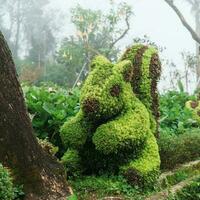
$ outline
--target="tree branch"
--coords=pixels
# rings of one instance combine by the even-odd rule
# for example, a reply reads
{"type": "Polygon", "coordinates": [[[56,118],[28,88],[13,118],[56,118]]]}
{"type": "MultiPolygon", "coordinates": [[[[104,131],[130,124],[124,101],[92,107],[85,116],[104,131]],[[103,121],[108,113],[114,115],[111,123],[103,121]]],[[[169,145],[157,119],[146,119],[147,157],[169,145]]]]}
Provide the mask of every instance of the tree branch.
{"type": "Polygon", "coordinates": [[[165,1],[175,12],[181,21],[183,25],[190,33],[192,37],[196,42],[200,44],[200,38],[194,30],[189,24],[186,20],[183,15],[180,11],[175,5],[173,2],[173,0],[165,0],[165,1]]]}
{"type": "Polygon", "coordinates": [[[110,49],[112,49],[116,43],[122,39],[128,32],[130,28],[129,20],[130,14],[128,13],[127,12],[125,20],[126,24],[127,27],[121,35],[114,41],[110,44],[110,49]]]}

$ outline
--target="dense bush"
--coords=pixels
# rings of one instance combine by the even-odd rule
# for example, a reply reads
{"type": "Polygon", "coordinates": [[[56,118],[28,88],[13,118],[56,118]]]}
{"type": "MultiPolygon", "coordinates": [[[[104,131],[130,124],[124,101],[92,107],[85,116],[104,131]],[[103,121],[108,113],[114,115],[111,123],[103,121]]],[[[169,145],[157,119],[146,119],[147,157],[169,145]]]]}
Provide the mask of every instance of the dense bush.
{"type": "Polygon", "coordinates": [[[199,158],[200,156],[200,130],[198,129],[192,129],[180,135],[173,135],[166,133],[162,133],[158,142],[159,143],[159,147],[161,159],[161,167],[164,169],[169,169],[173,168],[177,165],[185,162],[194,160],[199,158]]]}
{"type": "Polygon", "coordinates": [[[23,85],[23,89],[29,113],[30,113],[34,130],[37,136],[41,139],[49,138],[47,139],[57,146],[61,147],[61,142],[59,136],[59,132],[60,126],[72,116],[76,114],[79,109],[79,89],[74,89],[73,91],[69,92],[55,85],[51,84],[47,84],[39,87],[33,86],[23,85]]]}
{"type": "Polygon", "coordinates": [[[166,132],[169,134],[179,134],[184,133],[185,129],[190,128],[196,125],[194,120],[192,118],[192,112],[188,109],[185,107],[185,103],[189,100],[194,100],[195,98],[194,96],[190,96],[188,93],[181,91],[168,91],[168,92],[160,96],[160,109],[161,115],[160,124],[161,132],[166,132]]]}
{"type": "Polygon", "coordinates": [[[8,170],[6,170],[0,163],[0,199],[3,200],[13,200],[14,198],[14,190],[11,178],[9,173],[8,170]]]}

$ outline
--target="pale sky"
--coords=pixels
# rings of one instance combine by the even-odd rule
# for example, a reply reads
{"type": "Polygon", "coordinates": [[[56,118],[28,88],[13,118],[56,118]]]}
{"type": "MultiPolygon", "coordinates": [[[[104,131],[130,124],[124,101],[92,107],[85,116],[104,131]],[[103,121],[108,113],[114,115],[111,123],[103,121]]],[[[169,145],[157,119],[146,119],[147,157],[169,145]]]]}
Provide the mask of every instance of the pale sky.
{"type": "MultiPolygon", "coordinates": [[[[195,43],[192,38],[190,34],[181,23],[179,19],[173,10],[166,4],[164,0],[124,0],[126,2],[133,7],[134,15],[131,21],[131,29],[128,35],[119,44],[122,49],[126,46],[131,44],[134,37],[143,37],[144,35],[148,35],[152,41],[161,46],[166,47],[166,50],[162,53],[161,57],[169,59],[174,61],[178,68],[181,70],[183,69],[183,62],[180,53],[183,51],[189,51],[193,53],[195,52],[195,43]]],[[[64,26],[62,35],[64,36],[72,34],[74,30],[72,25],[70,25],[70,8],[74,6],[79,3],[81,5],[86,8],[96,9],[100,9],[106,11],[108,8],[109,0],[52,0],[53,7],[65,13],[66,23],[64,26]]],[[[183,13],[188,22],[194,25],[193,18],[190,10],[190,6],[183,0],[175,0],[176,4],[180,9],[183,13]]],[[[118,2],[122,2],[123,0],[115,0],[118,2]]],[[[163,69],[164,72],[167,69],[163,69]]]]}

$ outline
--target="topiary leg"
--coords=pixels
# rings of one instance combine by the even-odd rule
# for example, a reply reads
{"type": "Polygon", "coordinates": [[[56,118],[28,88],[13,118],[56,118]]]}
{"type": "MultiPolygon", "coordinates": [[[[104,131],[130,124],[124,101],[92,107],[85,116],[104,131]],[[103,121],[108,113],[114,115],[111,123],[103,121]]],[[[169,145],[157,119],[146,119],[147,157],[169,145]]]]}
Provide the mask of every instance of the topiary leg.
{"type": "Polygon", "coordinates": [[[130,111],[121,115],[116,119],[100,126],[101,127],[98,127],[93,137],[93,142],[95,145],[97,150],[105,154],[116,153],[127,150],[129,151],[141,145],[144,141],[150,129],[149,130],[150,125],[148,115],[149,114],[145,112],[147,111],[142,109],[137,112],[133,111],[135,110],[130,110],[130,111]]]}
{"type": "Polygon", "coordinates": [[[156,140],[153,134],[151,133],[150,133],[147,138],[146,144],[144,149],[138,158],[138,159],[131,161],[127,164],[121,167],[120,168],[121,174],[123,174],[127,179],[130,184],[134,185],[138,185],[146,187],[152,187],[156,181],[157,177],[158,179],[160,164],[160,160],[158,148],[156,140]]]}
{"type": "Polygon", "coordinates": [[[81,159],[77,150],[72,149],[68,149],[65,153],[61,159],[61,161],[65,166],[67,174],[73,176],[80,176],[82,172],[81,159]]]}
{"type": "Polygon", "coordinates": [[[76,116],[72,118],[64,124],[61,128],[61,137],[65,146],[66,147],[70,147],[75,148],[73,149],[79,148],[85,144],[89,130],[89,126],[85,121],[85,120],[81,111],[76,115],[76,116]]]}

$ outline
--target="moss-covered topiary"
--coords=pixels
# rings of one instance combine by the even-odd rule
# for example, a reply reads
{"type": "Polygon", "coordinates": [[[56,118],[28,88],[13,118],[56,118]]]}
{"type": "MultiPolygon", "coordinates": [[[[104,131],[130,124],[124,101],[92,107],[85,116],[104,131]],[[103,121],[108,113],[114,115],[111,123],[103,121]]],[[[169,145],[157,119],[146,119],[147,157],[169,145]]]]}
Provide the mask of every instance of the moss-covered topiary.
{"type": "Polygon", "coordinates": [[[160,116],[159,109],[159,104],[157,87],[157,83],[160,77],[161,73],[161,64],[158,55],[157,50],[154,48],[150,47],[140,44],[139,44],[127,49],[127,50],[122,57],[121,60],[129,60],[132,62],[133,66],[133,72],[134,76],[131,80],[131,84],[134,92],[138,98],[139,98],[149,111],[150,115],[151,127],[153,132],[157,137],[159,136],[158,129],[158,121],[160,116]]]}
{"type": "Polygon", "coordinates": [[[192,115],[194,120],[195,120],[198,125],[200,125],[200,102],[199,100],[195,101],[190,101],[192,100],[186,102],[186,108],[187,108],[192,111],[192,115]]]}
{"type": "Polygon", "coordinates": [[[74,165],[82,166],[82,172],[89,174],[95,173],[98,174],[104,171],[124,175],[131,184],[139,184],[144,185],[154,183],[159,171],[160,161],[157,143],[154,135],[156,131],[156,119],[159,117],[157,95],[157,82],[160,72],[160,65],[158,61],[158,57],[154,48],[139,45],[135,45],[126,52],[121,60],[117,64],[113,64],[105,58],[101,56],[96,57],[91,64],[91,71],[81,91],[80,103],[81,108],[78,114],[73,118],[64,124],[61,129],[61,133],[65,146],[71,149],[71,153],[67,153],[66,159],[79,161],[74,165]],[[80,159],[76,158],[80,155],[80,159]]]}

